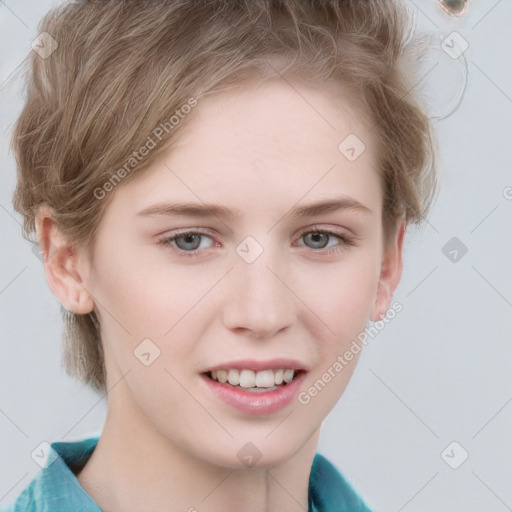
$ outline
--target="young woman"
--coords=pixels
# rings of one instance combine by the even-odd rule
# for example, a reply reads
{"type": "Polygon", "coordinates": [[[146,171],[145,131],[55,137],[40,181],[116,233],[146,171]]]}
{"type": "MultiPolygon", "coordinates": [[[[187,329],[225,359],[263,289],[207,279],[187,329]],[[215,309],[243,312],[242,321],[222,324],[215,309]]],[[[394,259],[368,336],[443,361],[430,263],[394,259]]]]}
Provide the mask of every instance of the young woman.
{"type": "Polygon", "coordinates": [[[108,397],[108,413],[101,435],[75,443],[54,443],[43,469],[9,510],[158,511],[366,511],[370,509],[340,472],[316,451],[321,424],[345,390],[361,350],[361,335],[369,321],[384,321],[402,272],[402,250],[406,225],[424,220],[435,192],[434,143],[428,118],[411,93],[415,73],[405,40],[411,25],[406,9],[396,1],[272,0],[85,1],[54,9],[44,18],[39,31],[50,56],[32,55],[27,102],[14,130],[14,146],[20,172],[14,203],[24,218],[26,236],[37,236],[49,285],[62,304],[66,329],[65,362],[70,373],[108,397]]]}

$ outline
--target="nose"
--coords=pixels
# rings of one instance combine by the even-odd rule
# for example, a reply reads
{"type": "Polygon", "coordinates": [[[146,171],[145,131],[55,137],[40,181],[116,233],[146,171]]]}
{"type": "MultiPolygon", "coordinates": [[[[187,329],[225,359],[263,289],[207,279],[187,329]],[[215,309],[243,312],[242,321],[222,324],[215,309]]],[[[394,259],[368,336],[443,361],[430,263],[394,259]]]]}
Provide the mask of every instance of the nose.
{"type": "Polygon", "coordinates": [[[289,275],[284,265],[278,265],[278,258],[270,257],[270,251],[264,251],[257,260],[251,263],[247,263],[240,258],[236,263],[226,287],[226,297],[222,314],[224,326],[232,331],[245,332],[256,338],[270,338],[293,324],[297,314],[298,301],[292,290],[289,275]]]}

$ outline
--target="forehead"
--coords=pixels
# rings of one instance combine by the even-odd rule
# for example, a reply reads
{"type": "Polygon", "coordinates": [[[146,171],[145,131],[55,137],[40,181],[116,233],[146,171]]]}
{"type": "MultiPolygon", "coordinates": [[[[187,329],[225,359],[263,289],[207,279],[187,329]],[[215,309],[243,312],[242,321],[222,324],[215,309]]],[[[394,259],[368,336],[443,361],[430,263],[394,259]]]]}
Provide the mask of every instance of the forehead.
{"type": "Polygon", "coordinates": [[[191,145],[193,139],[213,155],[221,154],[226,159],[231,155],[222,153],[226,145],[232,148],[234,157],[240,156],[236,152],[240,144],[245,144],[243,153],[246,158],[253,159],[260,157],[276,158],[276,152],[288,161],[300,160],[305,154],[319,157],[316,149],[331,149],[324,159],[338,156],[338,144],[348,135],[355,132],[369,146],[373,146],[369,131],[371,127],[364,113],[341,87],[333,82],[317,82],[294,79],[277,78],[246,82],[239,87],[204,97],[199,100],[199,108],[194,113],[194,118],[185,130],[177,146],[191,145]],[[260,151],[262,142],[267,147],[265,154],[260,151]]]}
{"type": "Polygon", "coordinates": [[[362,114],[340,87],[330,83],[317,84],[281,79],[246,83],[242,86],[200,98],[197,106],[173,147],[162,154],[148,170],[118,190],[135,208],[142,209],[152,203],[168,199],[225,204],[237,209],[263,213],[277,207],[288,207],[304,199],[305,204],[327,196],[344,194],[377,208],[381,205],[380,182],[376,168],[376,148],[368,123],[362,114]]]}

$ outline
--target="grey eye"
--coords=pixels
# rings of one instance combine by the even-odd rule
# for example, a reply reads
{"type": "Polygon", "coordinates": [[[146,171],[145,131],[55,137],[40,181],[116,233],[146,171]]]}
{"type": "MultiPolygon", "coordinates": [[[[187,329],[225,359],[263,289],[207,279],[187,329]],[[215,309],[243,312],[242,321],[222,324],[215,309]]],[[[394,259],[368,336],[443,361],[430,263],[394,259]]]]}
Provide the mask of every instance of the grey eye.
{"type": "Polygon", "coordinates": [[[193,250],[197,249],[200,245],[201,239],[204,235],[196,234],[186,234],[175,237],[175,242],[179,249],[186,250],[193,250]],[[179,240],[185,243],[178,243],[179,240]]]}
{"type": "Polygon", "coordinates": [[[324,248],[327,244],[331,235],[326,233],[320,232],[311,232],[304,235],[303,236],[304,241],[308,240],[310,242],[314,244],[312,248],[319,249],[324,248]],[[314,245],[319,243],[320,247],[314,245]]]}

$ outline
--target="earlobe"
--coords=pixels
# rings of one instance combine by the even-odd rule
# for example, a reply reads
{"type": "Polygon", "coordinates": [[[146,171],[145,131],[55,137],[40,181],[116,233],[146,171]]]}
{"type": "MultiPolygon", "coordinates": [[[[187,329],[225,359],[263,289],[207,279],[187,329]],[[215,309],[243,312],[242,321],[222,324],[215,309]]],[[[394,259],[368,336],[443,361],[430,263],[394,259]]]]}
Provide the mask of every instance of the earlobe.
{"type": "Polygon", "coordinates": [[[383,258],[376,297],[371,311],[370,320],[375,321],[382,320],[386,315],[389,308],[390,308],[393,295],[400,281],[403,268],[402,254],[406,228],[405,222],[403,220],[397,228],[395,237],[392,243],[386,251],[383,258]]]}
{"type": "Polygon", "coordinates": [[[52,216],[52,210],[48,205],[44,205],[39,208],[36,218],[36,231],[44,266],[47,282],[66,310],[70,311],[76,314],[88,314],[94,309],[94,303],[90,294],[84,285],[83,275],[85,268],[81,264],[77,247],[68,241],[57,225],[52,216]]]}
{"type": "Polygon", "coordinates": [[[388,310],[391,304],[392,297],[392,293],[388,285],[387,281],[382,279],[382,276],[378,286],[377,294],[371,314],[370,319],[375,322],[381,320],[385,317],[388,310]]]}

